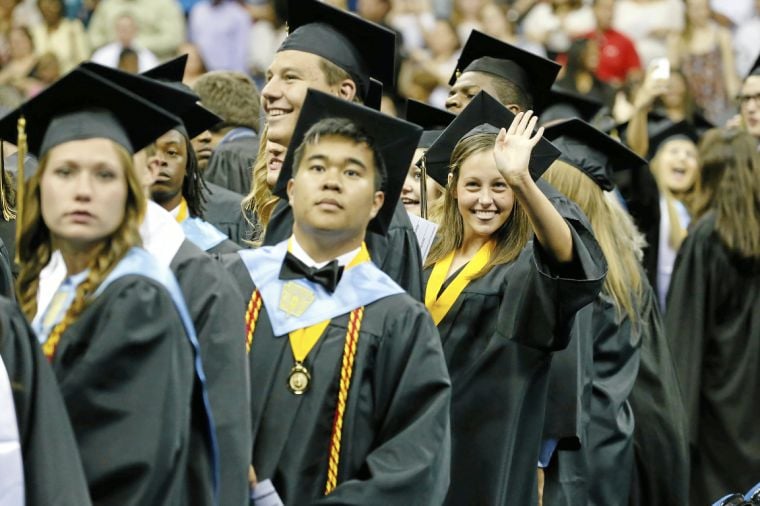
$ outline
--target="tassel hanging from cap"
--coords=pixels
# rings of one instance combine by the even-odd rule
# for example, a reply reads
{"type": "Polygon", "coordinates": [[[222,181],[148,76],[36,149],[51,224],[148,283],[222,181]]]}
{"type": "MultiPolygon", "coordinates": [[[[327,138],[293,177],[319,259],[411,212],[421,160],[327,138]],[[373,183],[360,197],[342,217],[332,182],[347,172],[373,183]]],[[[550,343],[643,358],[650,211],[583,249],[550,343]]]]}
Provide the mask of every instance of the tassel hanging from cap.
{"type": "MultiPolygon", "coordinates": [[[[25,192],[25,184],[24,165],[27,149],[27,141],[25,127],[26,121],[23,115],[19,117],[17,124],[17,182],[16,205],[16,218],[17,222],[16,231],[16,244],[20,245],[21,234],[23,227],[23,211],[25,192]]],[[[17,245],[15,259],[16,263],[19,263],[19,259],[18,252],[20,248],[17,245]]]]}

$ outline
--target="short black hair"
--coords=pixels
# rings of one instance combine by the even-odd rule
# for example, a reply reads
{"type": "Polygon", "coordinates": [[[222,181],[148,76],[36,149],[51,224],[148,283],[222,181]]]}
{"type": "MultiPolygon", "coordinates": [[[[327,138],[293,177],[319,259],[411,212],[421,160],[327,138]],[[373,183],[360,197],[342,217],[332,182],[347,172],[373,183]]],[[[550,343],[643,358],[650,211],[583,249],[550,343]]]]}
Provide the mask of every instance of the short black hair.
{"type": "Polygon", "coordinates": [[[530,93],[525,91],[510,80],[504,78],[493,74],[484,73],[490,78],[497,94],[495,98],[505,107],[511,104],[515,104],[520,108],[521,112],[525,112],[533,108],[533,98],[530,93]]]}
{"type": "Polygon", "coordinates": [[[302,143],[297,147],[294,153],[292,172],[294,177],[301,162],[307,145],[319,143],[320,137],[327,136],[337,136],[345,138],[359,144],[366,144],[372,152],[375,170],[375,190],[378,191],[384,188],[387,175],[385,164],[381,152],[375,147],[373,138],[369,135],[358,125],[349,119],[341,118],[327,118],[319,121],[310,127],[304,136],[302,143]]]}

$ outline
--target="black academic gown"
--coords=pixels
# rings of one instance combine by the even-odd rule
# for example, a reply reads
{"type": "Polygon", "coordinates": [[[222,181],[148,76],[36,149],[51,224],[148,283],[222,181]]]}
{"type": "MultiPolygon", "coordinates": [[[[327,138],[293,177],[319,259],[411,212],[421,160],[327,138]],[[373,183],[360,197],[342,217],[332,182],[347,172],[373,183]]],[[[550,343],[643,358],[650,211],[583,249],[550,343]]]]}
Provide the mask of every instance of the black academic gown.
{"type": "Polygon", "coordinates": [[[635,417],[634,444],[635,467],[632,479],[631,506],[685,506],[688,502],[689,461],[687,436],[688,420],[670,346],[666,338],[656,296],[652,288],[647,286],[641,309],[642,331],[639,372],[629,399],[635,417]]]}
{"type": "Polygon", "coordinates": [[[682,245],[675,264],[668,297],[668,311],[665,316],[666,334],[670,342],[689,420],[689,438],[691,454],[691,504],[709,503],[730,492],[748,490],[760,478],[760,405],[757,401],[760,397],[760,262],[740,258],[728,252],[715,231],[715,214],[709,213],[694,227],[682,245]]]}
{"type": "Polygon", "coordinates": [[[259,141],[255,133],[251,130],[252,135],[225,142],[217,146],[213,152],[206,169],[203,174],[205,180],[240,194],[248,194],[252,187],[252,168],[258,155],[259,141]]]}
{"type": "MultiPolygon", "coordinates": [[[[366,306],[359,336],[353,374],[344,421],[341,457],[337,488],[324,498],[329,445],[335,407],[341,362],[348,321],[348,314],[333,319],[306,360],[312,375],[312,386],[303,396],[295,396],[286,386],[293,359],[287,336],[273,336],[267,312],[262,308],[256,327],[250,354],[253,461],[259,480],[270,478],[285,504],[298,506],[311,504],[414,505],[441,504],[449,483],[449,416],[450,384],[437,332],[424,307],[404,293],[387,297],[366,306]]],[[[255,287],[243,263],[227,257],[249,297],[255,287]]]]}
{"type": "Polygon", "coordinates": [[[61,395],[49,365],[42,354],[37,340],[17,306],[9,300],[0,297],[0,354],[11,382],[22,451],[26,502],[27,506],[86,506],[91,503],[77,445],[61,395]]]}
{"type": "MultiPolygon", "coordinates": [[[[486,275],[469,283],[438,326],[452,382],[452,468],[451,485],[445,505],[535,505],[537,495],[536,470],[544,425],[548,384],[548,373],[552,351],[567,347],[575,313],[582,307],[591,302],[602,287],[606,268],[602,254],[590,231],[578,221],[569,221],[574,243],[574,263],[561,269],[548,262],[539,245],[528,245],[514,262],[495,267],[486,275]]],[[[426,269],[425,277],[426,284],[432,269],[426,269]]]]}
{"type": "Polygon", "coordinates": [[[215,424],[220,454],[220,506],[247,504],[251,439],[249,410],[240,408],[249,404],[249,377],[245,346],[244,318],[245,303],[236,283],[224,267],[185,239],[172,260],[170,268],[176,277],[190,313],[199,341],[211,408],[215,424]]]}
{"type": "Polygon", "coordinates": [[[209,191],[204,191],[204,196],[206,200],[204,207],[204,220],[210,223],[225,234],[226,234],[231,241],[241,246],[245,246],[244,240],[249,239],[248,232],[249,227],[241,208],[241,203],[244,195],[234,192],[210,182],[205,182],[209,191]]]}
{"type": "Polygon", "coordinates": [[[14,274],[18,275],[18,266],[16,266],[13,260],[15,256],[15,243],[16,221],[6,221],[0,217],[0,239],[4,243],[10,262],[11,270],[14,274]]]}
{"type": "Polygon", "coordinates": [[[0,239],[0,296],[6,297],[14,300],[14,282],[11,265],[12,265],[12,259],[1,238],[0,239]]]}
{"type": "Polygon", "coordinates": [[[170,505],[211,504],[212,479],[207,450],[197,435],[205,425],[205,419],[199,422],[193,351],[174,303],[165,288],[154,281],[139,275],[126,275],[115,280],[83,311],[78,319],[63,333],[52,364],[76,437],[91,497],[95,504],[121,506],[155,504],[170,505]]]}
{"type": "MultiPolygon", "coordinates": [[[[385,236],[371,232],[366,233],[365,241],[373,262],[410,295],[420,302],[423,298],[422,277],[422,261],[419,245],[405,209],[399,200],[394,213],[388,231],[385,236]]],[[[287,239],[292,235],[293,219],[292,209],[286,200],[280,200],[277,204],[265,231],[264,245],[274,245],[287,239]]]]}

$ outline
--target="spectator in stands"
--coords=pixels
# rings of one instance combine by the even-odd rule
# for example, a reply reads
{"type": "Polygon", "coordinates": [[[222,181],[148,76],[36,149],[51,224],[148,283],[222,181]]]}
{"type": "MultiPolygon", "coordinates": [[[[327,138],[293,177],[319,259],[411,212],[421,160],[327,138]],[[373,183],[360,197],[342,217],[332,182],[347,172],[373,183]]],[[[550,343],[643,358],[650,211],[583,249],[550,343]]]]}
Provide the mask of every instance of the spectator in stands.
{"type": "Polygon", "coordinates": [[[667,49],[667,39],[670,34],[682,31],[684,26],[684,5],[683,0],[615,0],[613,27],[631,39],[634,43],[642,66],[647,66],[653,59],[668,56],[667,49]]]}
{"type": "Polygon", "coordinates": [[[125,13],[116,18],[115,25],[116,40],[96,50],[91,57],[92,61],[110,67],[131,68],[132,63],[126,63],[137,57],[137,68],[140,73],[157,66],[159,62],[156,55],[139,43],[138,25],[131,14],[125,13]],[[128,60],[122,63],[122,58],[128,60]]]}
{"type": "Polygon", "coordinates": [[[537,3],[526,16],[522,24],[523,31],[526,37],[532,41],[542,45],[551,56],[567,52],[573,39],[583,35],[593,30],[595,26],[594,13],[590,6],[586,5],[580,0],[551,0],[551,1],[537,3]]]}
{"type": "Polygon", "coordinates": [[[208,70],[227,70],[248,73],[248,46],[251,21],[247,11],[237,0],[202,0],[194,5],[190,13],[188,23],[189,40],[197,46],[208,70]]]}
{"type": "Polygon", "coordinates": [[[88,28],[91,46],[94,49],[102,47],[116,39],[113,28],[117,19],[125,14],[129,14],[139,28],[136,43],[155,54],[160,59],[169,58],[175,54],[179,46],[185,39],[185,20],[179,3],[175,0],[101,0],[92,15],[88,28]]]}
{"type": "Polygon", "coordinates": [[[591,38],[589,39],[576,39],[571,45],[568,52],[564,75],[556,84],[569,91],[574,91],[580,94],[596,100],[610,107],[613,99],[614,89],[596,76],[600,59],[597,39],[591,38]]]}
{"type": "Polygon", "coordinates": [[[90,54],[89,45],[82,22],[78,19],[67,19],[64,15],[65,4],[63,0],[38,0],[37,3],[43,22],[32,27],[32,33],[36,54],[41,55],[48,52],[53,52],[56,56],[62,73],[66,73],[81,62],[89,58],[90,54]]]}
{"type": "Polygon", "coordinates": [[[708,0],[686,0],[687,12],[685,28],[683,32],[669,37],[669,48],[671,64],[682,69],[687,83],[696,103],[704,112],[706,118],[715,124],[724,124],[735,112],[732,106],[732,99],[738,91],[739,81],[736,71],[730,31],[711,20],[711,12],[708,0]]]}
{"type": "Polygon", "coordinates": [[[193,43],[186,42],[181,45],[178,51],[178,55],[187,54],[188,56],[182,81],[185,85],[192,87],[197,80],[208,71],[208,69],[197,47],[193,43]]]}
{"type": "Polygon", "coordinates": [[[23,81],[32,75],[34,68],[37,63],[37,57],[34,51],[34,47],[30,32],[26,27],[21,26],[12,28],[9,34],[10,52],[11,58],[0,71],[0,85],[11,85],[23,90],[23,81]]]}
{"type": "Polygon", "coordinates": [[[760,26],[760,0],[754,0],[754,14],[743,19],[734,34],[733,42],[736,58],[736,69],[739,75],[743,76],[748,74],[753,65],[758,54],[760,54],[760,26]]]}
{"type": "Polygon", "coordinates": [[[614,29],[612,25],[615,4],[615,0],[594,0],[593,6],[596,28],[593,32],[586,34],[584,38],[595,39],[598,45],[599,53],[599,60],[596,72],[596,76],[601,80],[615,86],[621,86],[628,78],[637,76],[641,69],[641,65],[638,54],[632,41],[622,33],[614,29]]]}

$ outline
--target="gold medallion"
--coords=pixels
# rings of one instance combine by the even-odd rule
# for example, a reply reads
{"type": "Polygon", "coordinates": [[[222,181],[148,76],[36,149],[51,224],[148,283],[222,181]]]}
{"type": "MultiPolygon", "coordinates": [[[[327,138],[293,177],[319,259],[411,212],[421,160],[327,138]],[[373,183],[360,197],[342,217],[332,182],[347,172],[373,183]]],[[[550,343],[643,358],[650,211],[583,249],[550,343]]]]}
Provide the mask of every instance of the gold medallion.
{"type": "Polygon", "coordinates": [[[299,317],[304,313],[315,300],[315,293],[307,287],[293,281],[289,281],[283,285],[279,305],[279,309],[284,312],[292,316],[299,317]]]}
{"type": "Polygon", "coordinates": [[[288,379],[288,387],[293,394],[298,395],[304,394],[309,388],[311,379],[310,374],[301,362],[296,362],[290,372],[288,379]]]}

